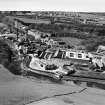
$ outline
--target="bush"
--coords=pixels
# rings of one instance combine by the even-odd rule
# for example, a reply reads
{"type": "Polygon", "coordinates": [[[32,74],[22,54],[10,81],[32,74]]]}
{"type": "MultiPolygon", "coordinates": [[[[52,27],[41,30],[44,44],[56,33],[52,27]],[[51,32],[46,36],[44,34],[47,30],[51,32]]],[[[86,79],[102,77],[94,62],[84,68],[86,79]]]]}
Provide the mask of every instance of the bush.
{"type": "Polygon", "coordinates": [[[88,51],[93,51],[97,50],[98,46],[101,45],[105,45],[105,37],[103,36],[99,36],[101,37],[89,38],[88,40],[84,40],[80,43],[85,46],[88,51]]]}
{"type": "Polygon", "coordinates": [[[20,75],[21,74],[21,70],[20,66],[13,63],[10,63],[8,67],[9,71],[14,74],[16,75],[20,75]]]}
{"type": "Polygon", "coordinates": [[[9,64],[9,61],[7,59],[3,59],[1,63],[5,68],[8,68],[9,64]]]}
{"type": "Polygon", "coordinates": [[[4,42],[2,41],[4,40],[0,40],[0,64],[1,64],[5,67],[11,72],[16,75],[20,75],[21,73],[21,69],[19,63],[17,63],[13,61],[12,60],[13,53],[8,45],[4,42]]]}

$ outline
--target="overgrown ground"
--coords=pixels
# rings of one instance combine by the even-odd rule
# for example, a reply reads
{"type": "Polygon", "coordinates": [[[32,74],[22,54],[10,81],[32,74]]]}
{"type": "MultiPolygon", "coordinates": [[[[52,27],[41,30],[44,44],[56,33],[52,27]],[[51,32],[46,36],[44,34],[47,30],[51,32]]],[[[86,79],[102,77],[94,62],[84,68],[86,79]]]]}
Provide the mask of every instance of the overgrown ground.
{"type": "Polygon", "coordinates": [[[85,46],[80,43],[84,40],[82,39],[81,39],[70,37],[60,37],[62,38],[58,38],[60,39],[65,42],[66,42],[67,45],[73,46],[78,49],[81,48],[81,49],[85,49],[85,46]]]}
{"type": "Polygon", "coordinates": [[[16,56],[15,55],[14,53],[8,45],[4,39],[0,39],[0,64],[1,64],[11,72],[15,74],[19,75],[21,70],[19,64],[19,63],[13,61],[12,58],[16,56]],[[14,71],[14,69],[15,69],[15,70],[14,71]]]}

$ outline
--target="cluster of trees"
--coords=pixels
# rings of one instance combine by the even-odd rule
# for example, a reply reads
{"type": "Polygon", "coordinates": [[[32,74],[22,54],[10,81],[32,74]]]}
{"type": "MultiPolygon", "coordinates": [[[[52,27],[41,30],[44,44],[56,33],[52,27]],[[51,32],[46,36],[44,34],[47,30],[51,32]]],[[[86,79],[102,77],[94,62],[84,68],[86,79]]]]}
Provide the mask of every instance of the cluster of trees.
{"type": "Polygon", "coordinates": [[[14,25],[12,24],[14,24],[12,20],[11,21],[8,17],[7,18],[5,14],[0,13],[0,33],[2,33],[2,34],[6,32],[6,31],[10,31],[12,26],[14,25]]]}
{"type": "Polygon", "coordinates": [[[86,40],[84,40],[80,43],[85,46],[88,51],[96,51],[99,45],[104,45],[105,47],[105,36],[100,36],[98,37],[90,38],[86,40]]]}
{"type": "Polygon", "coordinates": [[[14,55],[10,48],[5,42],[6,41],[0,40],[0,64],[1,64],[5,67],[11,72],[14,74],[18,75],[21,74],[21,69],[19,63],[15,62],[12,61],[12,58],[14,55]]]}
{"type": "Polygon", "coordinates": [[[80,33],[76,32],[78,33],[65,32],[61,32],[59,33],[52,33],[51,36],[54,37],[74,37],[80,39],[85,39],[85,40],[89,38],[92,38],[97,37],[93,35],[95,34],[90,34],[80,33]]]}
{"type": "Polygon", "coordinates": [[[73,23],[75,24],[68,24],[65,23],[61,24],[37,24],[29,26],[32,27],[30,28],[41,30],[39,31],[54,33],[61,34],[62,37],[62,33],[63,33],[68,36],[70,35],[71,38],[71,34],[68,34],[72,32],[70,31],[73,30],[75,31],[73,32],[74,34],[75,32],[74,37],[78,37],[78,35],[76,35],[77,33],[80,34],[81,34],[81,35],[81,36],[79,34],[79,38],[80,37],[85,37],[83,36],[82,35],[84,35],[87,37],[86,34],[82,34],[80,33],[83,32],[81,33],[85,32],[83,33],[87,32],[89,34],[87,35],[91,35],[89,37],[94,34],[97,36],[104,36],[105,32],[105,26],[90,25],[80,24],[79,23],[77,24],[73,23]]]}
{"type": "Polygon", "coordinates": [[[41,31],[46,32],[50,32],[53,38],[54,37],[73,37],[83,39],[82,43],[81,44],[85,46],[88,51],[92,51],[96,50],[99,45],[105,45],[105,26],[90,25],[80,24],[40,24],[35,26],[34,24],[33,28],[35,28],[41,31]],[[75,32],[71,32],[71,29],[76,30],[75,32]]]}
{"type": "Polygon", "coordinates": [[[78,24],[68,24],[70,25],[66,24],[36,24],[38,25],[33,25],[32,28],[35,28],[41,31],[46,32],[50,32],[52,37],[73,37],[82,39],[84,40],[80,43],[85,46],[88,51],[94,51],[98,49],[96,48],[100,45],[105,45],[105,26],[88,25],[78,24]],[[75,32],[71,32],[71,29],[76,30],[75,32]]]}
{"type": "Polygon", "coordinates": [[[50,24],[33,24],[29,27],[32,29],[37,29],[44,32],[61,32],[59,31],[65,30],[63,29],[67,27],[64,25],[50,24]]]}

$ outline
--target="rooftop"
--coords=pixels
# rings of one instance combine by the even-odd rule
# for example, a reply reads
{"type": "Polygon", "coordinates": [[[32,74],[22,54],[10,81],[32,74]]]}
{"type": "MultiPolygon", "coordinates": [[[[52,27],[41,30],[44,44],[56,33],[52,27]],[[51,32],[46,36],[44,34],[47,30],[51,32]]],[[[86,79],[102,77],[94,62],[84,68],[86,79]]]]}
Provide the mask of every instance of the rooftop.
{"type": "Polygon", "coordinates": [[[32,19],[24,18],[14,17],[14,19],[20,22],[28,24],[33,24],[37,23],[38,24],[43,24],[41,23],[46,24],[50,24],[50,21],[48,20],[36,19],[32,19]]]}

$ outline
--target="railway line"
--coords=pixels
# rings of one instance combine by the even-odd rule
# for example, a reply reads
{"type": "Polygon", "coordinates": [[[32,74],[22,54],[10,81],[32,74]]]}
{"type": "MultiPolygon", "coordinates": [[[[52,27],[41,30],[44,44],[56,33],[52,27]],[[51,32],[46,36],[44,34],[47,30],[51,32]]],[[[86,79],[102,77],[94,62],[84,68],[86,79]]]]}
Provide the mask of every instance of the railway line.
{"type": "MultiPolygon", "coordinates": [[[[101,74],[101,73],[92,73],[92,72],[90,72],[91,73],[91,75],[90,74],[87,74],[87,72],[85,71],[84,74],[81,72],[77,74],[75,73],[67,76],[63,76],[63,78],[60,79],[60,81],[80,81],[81,82],[99,83],[99,84],[105,84],[105,74],[101,74]]],[[[36,75],[41,76],[41,77],[48,77],[48,78],[53,78],[53,79],[56,79],[51,76],[50,76],[50,74],[45,74],[45,73],[44,74],[40,74],[36,72],[28,71],[28,74],[27,74],[28,76],[32,76],[33,78],[36,77],[36,75]],[[30,75],[30,72],[31,72],[31,74],[33,73],[33,75],[30,75]],[[34,75],[35,74],[35,75],[34,75]]]]}
{"type": "Polygon", "coordinates": [[[65,76],[61,79],[67,81],[75,81],[86,82],[97,83],[101,84],[105,84],[105,79],[95,78],[86,77],[78,76],[65,76]]]}

